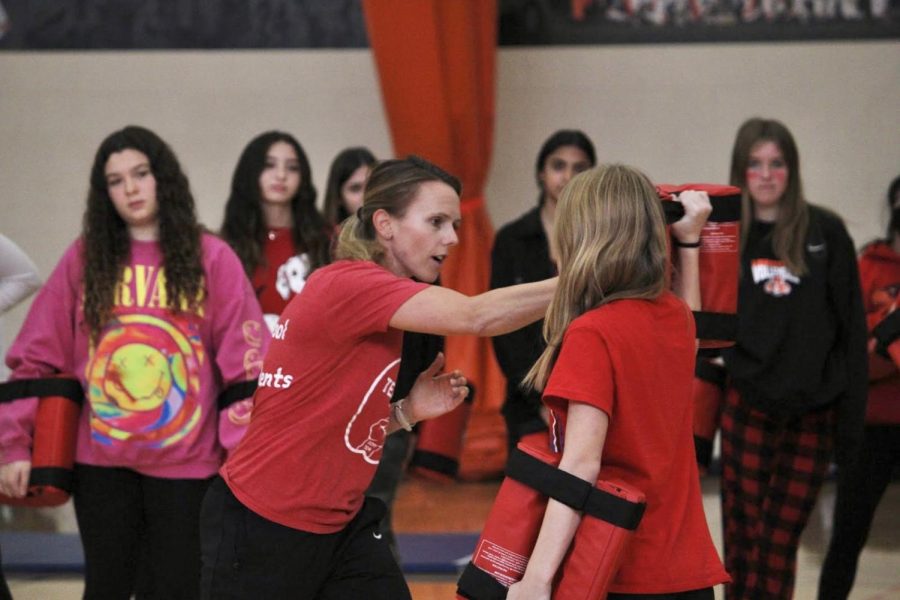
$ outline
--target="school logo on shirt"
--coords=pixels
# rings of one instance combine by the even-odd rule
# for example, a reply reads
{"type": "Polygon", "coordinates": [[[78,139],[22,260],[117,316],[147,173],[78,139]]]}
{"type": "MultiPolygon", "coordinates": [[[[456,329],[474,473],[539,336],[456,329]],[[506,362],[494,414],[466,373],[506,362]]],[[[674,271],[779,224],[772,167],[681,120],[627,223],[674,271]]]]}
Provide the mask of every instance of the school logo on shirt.
{"type": "Polygon", "coordinates": [[[202,414],[199,402],[201,368],[206,358],[197,325],[186,316],[166,314],[164,318],[147,314],[117,314],[104,328],[96,346],[92,348],[85,372],[88,385],[91,434],[94,441],[105,445],[114,446],[125,442],[151,448],[167,447],[195,433],[202,414]]]}
{"type": "Polygon", "coordinates": [[[384,408],[388,406],[393,395],[396,384],[396,375],[399,368],[400,359],[396,359],[386,366],[373,381],[360,403],[357,410],[350,420],[346,428],[344,438],[345,446],[352,452],[359,455],[370,464],[377,465],[380,460],[389,421],[384,415],[384,408]]]}
{"type": "Polygon", "coordinates": [[[297,256],[293,256],[278,268],[276,278],[276,289],[283,300],[288,300],[292,294],[299,294],[302,290],[310,270],[311,263],[308,254],[304,253],[297,256]]]}
{"type": "Polygon", "coordinates": [[[758,284],[762,282],[764,291],[769,294],[776,297],[782,297],[790,294],[793,290],[793,286],[800,283],[800,279],[789,270],[785,264],[781,261],[770,259],[755,259],[751,261],[751,270],[754,283],[758,284]]]}

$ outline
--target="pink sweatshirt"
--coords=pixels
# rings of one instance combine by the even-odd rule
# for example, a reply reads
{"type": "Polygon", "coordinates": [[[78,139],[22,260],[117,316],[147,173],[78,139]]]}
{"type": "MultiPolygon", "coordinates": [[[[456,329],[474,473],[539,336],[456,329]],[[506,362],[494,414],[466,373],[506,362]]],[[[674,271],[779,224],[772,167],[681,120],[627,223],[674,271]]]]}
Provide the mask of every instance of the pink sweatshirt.
{"type": "MultiPolygon", "coordinates": [[[[165,277],[159,243],[132,241],[132,255],[115,293],[114,316],[101,332],[96,347],[91,347],[82,312],[82,241],[76,241],[69,248],[34,301],[21,330],[5,358],[12,372],[10,380],[40,377],[56,373],[73,374],[80,380],[86,393],[77,436],[76,462],[92,465],[126,467],[150,476],[170,478],[203,478],[215,474],[227,451],[234,447],[248,424],[252,400],[246,399],[219,413],[216,403],[218,395],[231,385],[256,378],[270,338],[263,324],[261,310],[239,260],[224,242],[209,234],[202,235],[202,258],[207,296],[198,313],[173,313],[166,308],[165,277]]],[[[31,398],[0,405],[0,464],[29,459],[37,400],[31,398]]]]}

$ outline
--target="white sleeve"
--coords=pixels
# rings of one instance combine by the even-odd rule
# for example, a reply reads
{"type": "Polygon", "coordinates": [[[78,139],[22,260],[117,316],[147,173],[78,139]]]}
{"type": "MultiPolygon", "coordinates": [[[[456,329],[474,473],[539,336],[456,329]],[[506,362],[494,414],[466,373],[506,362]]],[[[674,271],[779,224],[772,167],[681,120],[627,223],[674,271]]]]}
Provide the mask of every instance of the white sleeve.
{"type": "Polygon", "coordinates": [[[42,283],[36,267],[29,257],[13,242],[8,238],[0,234],[0,314],[4,313],[36,291],[42,283]]]}

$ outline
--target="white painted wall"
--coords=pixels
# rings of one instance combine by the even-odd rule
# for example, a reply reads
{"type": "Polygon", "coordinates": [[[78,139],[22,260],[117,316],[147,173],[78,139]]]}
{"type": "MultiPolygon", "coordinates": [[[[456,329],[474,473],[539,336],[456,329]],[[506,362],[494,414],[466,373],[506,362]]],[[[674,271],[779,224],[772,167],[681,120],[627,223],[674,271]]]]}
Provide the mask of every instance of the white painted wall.
{"type": "MultiPolygon", "coordinates": [[[[537,197],[532,165],[541,142],[557,128],[580,127],[594,139],[600,159],[638,165],[657,181],[726,181],[733,134],[745,118],[756,115],[782,119],[798,140],[808,198],[842,213],[858,245],[883,231],[886,220],[883,197],[889,181],[900,172],[900,42],[606,46],[501,49],[498,58],[495,152],[486,193],[495,225],[500,225],[532,206],[537,197]]],[[[343,146],[364,144],[383,157],[392,150],[372,60],[367,50],[307,51],[126,52],[0,52],[0,231],[17,241],[35,260],[45,278],[79,230],[90,165],[98,143],[111,131],[133,122],[153,129],[172,145],[190,177],[202,220],[212,228],[218,227],[234,163],[247,140],[265,129],[278,128],[295,133],[309,154],[316,186],[322,193],[330,160],[343,146]]],[[[2,339],[6,348],[25,317],[24,306],[8,313],[2,339]]]]}

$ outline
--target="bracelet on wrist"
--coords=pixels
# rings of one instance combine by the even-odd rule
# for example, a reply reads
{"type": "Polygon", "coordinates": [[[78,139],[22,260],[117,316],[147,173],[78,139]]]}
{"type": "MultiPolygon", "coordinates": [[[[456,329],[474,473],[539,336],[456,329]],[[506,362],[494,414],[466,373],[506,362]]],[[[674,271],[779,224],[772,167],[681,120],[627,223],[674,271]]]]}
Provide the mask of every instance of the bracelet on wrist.
{"type": "Polygon", "coordinates": [[[405,431],[412,431],[413,425],[406,416],[403,411],[403,406],[407,398],[403,398],[392,404],[392,412],[395,420],[405,431]]]}
{"type": "Polygon", "coordinates": [[[703,240],[699,239],[694,242],[684,242],[674,237],[673,240],[674,246],[681,248],[700,248],[703,240]]]}

